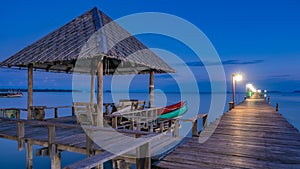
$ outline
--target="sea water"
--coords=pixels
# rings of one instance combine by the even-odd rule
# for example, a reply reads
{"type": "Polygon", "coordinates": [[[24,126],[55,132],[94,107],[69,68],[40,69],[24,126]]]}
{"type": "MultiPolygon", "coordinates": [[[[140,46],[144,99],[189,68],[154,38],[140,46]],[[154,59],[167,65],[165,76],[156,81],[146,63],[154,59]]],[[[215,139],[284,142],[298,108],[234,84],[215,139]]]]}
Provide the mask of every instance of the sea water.
{"type": "MultiPolygon", "coordinates": [[[[207,113],[210,111],[212,94],[208,93],[199,93],[201,94],[189,93],[184,94],[176,93],[165,93],[157,92],[155,95],[155,106],[161,107],[178,102],[183,99],[187,100],[189,111],[185,114],[183,118],[191,117],[197,113],[207,113]],[[192,108],[198,105],[199,109],[197,112],[192,108]]],[[[279,105],[279,112],[293,125],[298,129],[300,128],[300,93],[271,93],[271,105],[274,107],[278,101],[279,105]]],[[[34,98],[33,103],[36,106],[46,106],[50,107],[55,106],[71,106],[73,101],[88,101],[89,97],[89,93],[85,93],[77,92],[72,94],[71,92],[35,92],[33,98],[34,98]]],[[[0,169],[17,169],[26,168],[26,159],[25,150],[18,152],[17,147],[17,143],[18,142],[4,139],[0,139],[0,169]]],[[[148,93],[104,93],[104,102],[110,103],[111,102],[118,102],[118,99],[131,99],[148,100],[148,93]]],[[[20,98],[0,98],[0,108],[27,108],[27,93],[24,93],[24,96],[20,98]]],[[[35,150],[42,147],[34,146],[33,166],[37,169],[41,169],[50,168],[50,157],[39,157],[35,156],[35,150]]],[[[62,162],[62,167],[75,162],[86,157],[85,155],[68,152],[62,152],[61,156],[62,162]]],[[[224,103],[214,103],[224,105],[224,106],[220,113],[219,111],[208,115],[214,117],[209,120],[212,121],[228,110],[228,102],[231,101],[231,94],[223,93],[214,94],[225,98],[224,103]]],[[[190,135],[191,124],[182,124],[180,135],[189,137],[190,135]]],[[[59,116],[66,116],[71,115],[71,108],[67,108],[63,109],[59,109],[59,116]]],[[[236,102],[242,101],[244,97],[245,93],[236,93],[236,102]]],[[[46,110],[46,117],[50,118],[54,116],[53,108],[48,110],[46,110]]],[[[21,112],[21,118],[27,118],[26,112],[21,112]]],[[[212,105],[213,108],[216,105],[212,105]]]]}

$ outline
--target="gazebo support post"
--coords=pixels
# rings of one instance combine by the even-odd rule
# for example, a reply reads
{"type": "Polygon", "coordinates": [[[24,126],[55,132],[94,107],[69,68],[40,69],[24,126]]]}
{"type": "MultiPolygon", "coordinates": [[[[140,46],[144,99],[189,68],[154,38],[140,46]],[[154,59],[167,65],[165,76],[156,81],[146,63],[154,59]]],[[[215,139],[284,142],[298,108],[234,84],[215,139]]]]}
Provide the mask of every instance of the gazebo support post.
{"type": "Polygon", "coordinates": [[[94,72],[91,72],[91,79],[90,94],[90,101],[91,105],[94,105],[95,89],[95,84],[94,75],[95,77],[94,72]]]}
{"type": "Polygon", "coordinates": [[[149,108],[153,107],[154,101],[154,72],[152,69],[150,73],[149,86],[149,108]]]}
{"type": "Polygon", "coordinates": [[[28,93],[27,108],[27,118],[28,120],[32,119],[32,112],[31,108],[33,105],[33,64],[29,64],[28,67],[28,90],[27,95],[28,93]]]}
{"type": "Polygon", "coordinates": [[[97,71],[97,109],[98,119],[97,117],[96,122],[97,126],[103,127],[103,62],[102,60],[98,62],[97,71]]]}
{"type": "Polygon", "coordinates": [[[89,112],[93,114],[91,115],[92,119],[92,125],[97,125],[97,120],[93,118],[97,118],[99,116],[94,116],[95,111],[97,112],[97,110],[95,110],[94,99],[95,95],[95,87],[94,72],[93,73],[94,69],[92,69],[91,74],[90,95],[90,100],[91,112],[89,112]]]}

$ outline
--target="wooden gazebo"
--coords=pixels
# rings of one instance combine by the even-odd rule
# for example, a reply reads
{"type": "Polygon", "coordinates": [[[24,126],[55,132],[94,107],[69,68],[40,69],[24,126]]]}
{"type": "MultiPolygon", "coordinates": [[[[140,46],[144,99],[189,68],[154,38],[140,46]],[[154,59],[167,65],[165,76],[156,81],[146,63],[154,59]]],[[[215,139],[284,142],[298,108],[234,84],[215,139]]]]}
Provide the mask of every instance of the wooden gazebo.
{"type": "MultiPolygon", "coordinates": [[[[91,75],[91,100],[94,100],[94,76],[97,75],[97,112],[102,114],[103,106],[103,75],[122,74],[150,74],[149,94],[149,107],[153,105],[154,73],[171,73],[175,72],[173,69],[144,45],[101,11],[96,8],[92,9],[68,23],[18,52],[12,56],[0,63],[0,67],[16,68],[28,70],[28,103],[27,107],[28,113],[28,118],[31,118],[31,106],[33,106],[33,70],[40,70],[50,72],[83,73],[87,73],[91,75]],[[77,62],[80,60],[84,60],[84,62],[77,62]],[[95,43],[91,42],[93,39],[95,43]]],[[[102,115],[99,115],[98,127],[103,125],[102,115]]]]}

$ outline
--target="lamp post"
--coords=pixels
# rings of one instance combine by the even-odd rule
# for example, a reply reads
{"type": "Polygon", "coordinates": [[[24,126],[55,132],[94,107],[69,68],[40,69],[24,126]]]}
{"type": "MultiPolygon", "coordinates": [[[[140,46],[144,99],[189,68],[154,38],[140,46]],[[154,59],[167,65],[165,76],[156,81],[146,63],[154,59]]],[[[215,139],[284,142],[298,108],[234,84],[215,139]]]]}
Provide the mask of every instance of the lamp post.
{"type": "Polygon", "coordinates": [[[232,108],[236,107],[235,106],[235,81],[241,81],[243,79],[242,75],[238,74],[232,74],[232,105],[233,103],[232,108]]]}

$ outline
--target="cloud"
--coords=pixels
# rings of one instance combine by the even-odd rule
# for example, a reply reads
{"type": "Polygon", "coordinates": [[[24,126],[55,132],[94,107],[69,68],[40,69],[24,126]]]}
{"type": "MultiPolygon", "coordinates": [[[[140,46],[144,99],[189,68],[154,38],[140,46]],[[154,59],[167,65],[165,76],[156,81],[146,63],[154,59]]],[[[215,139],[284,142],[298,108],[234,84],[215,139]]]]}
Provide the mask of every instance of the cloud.
{"type": "MultiPolygon", "coordinates": [[[[252,60],[248,61],[236,60],[226,60],[221,62],[223,63],[221,64],[226,65],[245,65],[258,64],[264,62],[264,60],[252,60]]],[[[189,62],[185,63],[189,66],[198,67],[203,67],[204,65],[202,62],[196,61],[192,61],[194,62],[189,62]]],[[[206,65],[207,66],[219,65],[220,64],[216,62],[212,62],[207,64],[206,65]]]]}
{"type": "Polygon", "coordinates": [[[279,79],[277,78],[281,79],[285,78],[289,78],[292,76],[289,74],[283,74],[279,75],[274,75],[268,76],[270,80],[271,79],[279,79]]]}

